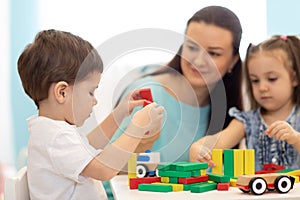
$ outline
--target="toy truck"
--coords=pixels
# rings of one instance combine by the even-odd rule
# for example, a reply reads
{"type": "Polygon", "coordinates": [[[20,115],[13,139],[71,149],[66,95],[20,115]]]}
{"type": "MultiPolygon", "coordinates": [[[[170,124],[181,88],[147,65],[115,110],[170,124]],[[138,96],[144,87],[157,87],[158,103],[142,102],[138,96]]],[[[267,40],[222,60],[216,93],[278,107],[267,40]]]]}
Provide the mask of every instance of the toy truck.
{"type": "Polygon", "coordinates": [[[243,175],[239,176],[237,180],[236,186],[242,191],[245,193],[249,193],[250,192],[253,194],[257,195],[261,195],[267,190],[271,191],[275,190],[279,193],[286,193],[290,191],[293,187],[294,186],[295,178],[286,174],[278,173],[269,173],[267,174],[243,175]]]}
{"type": "Polygon", "coordinates": [[[153,176],[157,175],[156,172],[157,166],[160,162],[160,153],[158,152],[152,152],[149,150],[148,150],[144,152],[146,153],[139,153],[137,157],[136,168],[136,176],[139,178],[141,178],[149,176],[153,176]]]}

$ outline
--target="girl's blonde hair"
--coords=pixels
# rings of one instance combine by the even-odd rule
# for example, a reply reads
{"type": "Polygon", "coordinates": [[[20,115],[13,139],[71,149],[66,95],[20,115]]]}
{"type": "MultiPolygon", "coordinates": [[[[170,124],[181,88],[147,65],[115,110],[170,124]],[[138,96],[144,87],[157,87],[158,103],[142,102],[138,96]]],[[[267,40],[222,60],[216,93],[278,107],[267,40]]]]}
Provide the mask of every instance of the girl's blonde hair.
{"type": "MultiPolygon", "coordinates": [[[[250,109],[255,109],[259,107],[259,105],[255,100],[249,76],[248,68],[248,64],[251,58],[258,54],[262,52],[271,56],[275,56],[282,61],[284,65],[291,73],[295,73],[296,75],[297,82],[300,83],[300,39],[296,36],[282,36],[276,35],[265,41],[257,45],[249,45],[244,63],[244,74],[246,82],[246,92],[247,90],[250,105],[250,109]]],[[[296,106],[300,106],[300,95],[299,86],[295,86],[293,94],[293,101],[296,106]]]]}

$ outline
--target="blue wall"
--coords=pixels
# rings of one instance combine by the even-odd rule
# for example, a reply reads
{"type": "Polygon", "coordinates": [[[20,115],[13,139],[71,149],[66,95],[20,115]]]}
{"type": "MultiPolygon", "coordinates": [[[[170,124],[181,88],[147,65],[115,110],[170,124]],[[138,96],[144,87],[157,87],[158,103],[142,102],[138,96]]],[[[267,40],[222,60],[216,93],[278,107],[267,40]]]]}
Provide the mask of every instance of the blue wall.
{"type": "Polygon", "coordinates": [[[267,32],[268,36],[279,34],[280,35],[284,34],[285,35],[298,35],[300,32],[300,10],[299,12],[300,5],[300,1],[298,0],[267,0],[267,32]]]}
{"type": "Polygon", "coordinates": [[[11,81],[11,94],[12,116],[12,120],[14,136],[15,150],[15,159],[17,159],[19,152],[22,148],[27,146],[29,135],[27,130],[27,126],[26,119],[32,114],[36,113],[36,109],[33,103],[26,95],[23,90],[20,79],[17,72],[17,61],[19,56],[27,44],[33,41],[34,37],[38,30],[38,7],[37,0],[29,0],[25,1],[19,0],[11,0],[10,11],[10,31],[11,59],[10,63],[11,81]]]}

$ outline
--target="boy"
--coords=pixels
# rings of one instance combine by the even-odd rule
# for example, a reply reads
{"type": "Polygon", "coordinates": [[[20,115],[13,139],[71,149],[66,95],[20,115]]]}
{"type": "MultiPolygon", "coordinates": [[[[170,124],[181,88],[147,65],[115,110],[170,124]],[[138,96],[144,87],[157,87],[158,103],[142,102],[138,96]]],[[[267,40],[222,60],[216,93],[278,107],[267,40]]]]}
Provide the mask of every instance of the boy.
{"type": "Polygon", "coordinates": [[[108,180],[118,173],[126,163],[130,156],[147,132],[147,137],[153,136],[159,129],[163,115],[163,108],[154,103],[148,105],[134,115],[130,125],[119,139],[110,145],[106,145],[123,118],[130,114],[133,108],[144,104],[144,100],[140,98],[138,90],[134,92],[100,124],[86,136],[81,135],[77,130],[91,114],[93,106],[98,104],[94,94],[100,80],[100,76],[103,70],[102,61],[99,55],[90,43],[70,33],[56,30],[47,30],[38,33],[33,43],[28,45],[20,56],[18,62],[18,70],[25,92],[35,103],[38,109],[38,114],[28,119],[28,127],[30,135],[28,146],[28,181],[31,199],[60,199],[107,199],[105,192],[100,182],[92,179],[103,180],[108,180]]]}

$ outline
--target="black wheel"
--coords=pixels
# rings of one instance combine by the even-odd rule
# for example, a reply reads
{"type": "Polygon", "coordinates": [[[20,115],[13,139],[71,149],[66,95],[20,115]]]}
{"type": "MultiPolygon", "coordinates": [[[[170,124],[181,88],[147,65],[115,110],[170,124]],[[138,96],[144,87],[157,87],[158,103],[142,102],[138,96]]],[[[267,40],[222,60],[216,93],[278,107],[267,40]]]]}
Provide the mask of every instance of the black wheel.
{"type": "Polygon", "coordinates": [[[142,164],[138,164],[136,167],[136,174],[138,178],[142,178],[148,176],[148,173],[149,171],[147,166],[142,164]]]}
{"type": "Polygon", "coordinates": [[[293,181],[289,178],[291,177],[286,176],[282,175],[284,176],[280,176],[276,178],[274,184],[275,188],[278,193],[286,193],[290,191],[291,188],[292,190],[293,185],[293,181]]]}
{"type": "Polygon", "coordinates": [[[247,193],[251,192],[249,191],[251,190],[246,190],[239,188],[242,192],[247,193]]]}
{"type": "Polygon", "coordinates": [[[265,192],[267,188],[267,184],[265,180],[264,179],[259,177],[254,177],[256,178],[252,178],[249,184],[249,186],[251,193],[252,193],[256,195],[261,195],[265,192]]]}

